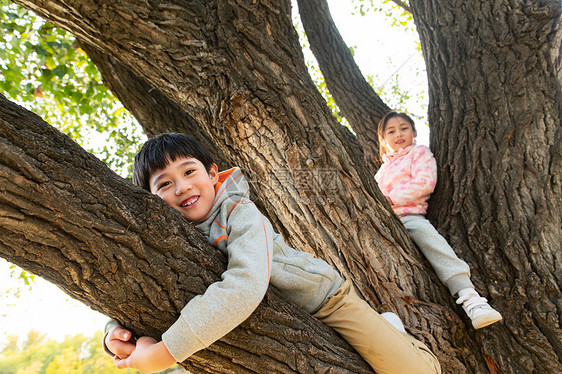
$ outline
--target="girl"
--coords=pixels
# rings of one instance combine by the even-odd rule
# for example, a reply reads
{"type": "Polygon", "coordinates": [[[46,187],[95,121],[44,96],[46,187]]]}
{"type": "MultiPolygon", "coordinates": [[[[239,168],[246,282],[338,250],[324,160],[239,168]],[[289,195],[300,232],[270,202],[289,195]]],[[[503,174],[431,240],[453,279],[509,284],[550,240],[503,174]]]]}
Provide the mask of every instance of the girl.
{"type": "Polygon", "coordinates": [[[390,203],[394,211],[398,215],[414,241],[434,268],[440,280],[445,283],[453,296],[458,295],[457,304],[461,304],[472,322],[473,327],[477,329],[490,325],[502,319],[501,315],[488,304],[486,299],[479,295],[470,279],[470,271],[467,263],[458,258],[447,242],[424,216],[428,205],[427,201],[435,187],[437,175],[436,161],[428,147],[415,144],[416,131],[413,120],[406,113],[390,112],[378,124],[378,133],[383,164],[375,176],[377,182],[382,192],[390,203]]]}

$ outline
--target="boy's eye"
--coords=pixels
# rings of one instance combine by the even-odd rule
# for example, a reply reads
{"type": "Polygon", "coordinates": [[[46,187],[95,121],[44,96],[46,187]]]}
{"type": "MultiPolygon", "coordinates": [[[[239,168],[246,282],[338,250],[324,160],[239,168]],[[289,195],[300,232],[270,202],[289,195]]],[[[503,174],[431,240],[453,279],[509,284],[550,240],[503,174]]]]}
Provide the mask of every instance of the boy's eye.
{"type": "Polygon", "coordinates": [[[158,188],[161,189],[169,185],[171,183],[168,181],[161,183],[158,188]]]}
{"type": "Polygon", "coordinates": [[[185,173],[185,175],[190,175],[192,172],[193,174],[193,170],[187,170],[185,173]]]}

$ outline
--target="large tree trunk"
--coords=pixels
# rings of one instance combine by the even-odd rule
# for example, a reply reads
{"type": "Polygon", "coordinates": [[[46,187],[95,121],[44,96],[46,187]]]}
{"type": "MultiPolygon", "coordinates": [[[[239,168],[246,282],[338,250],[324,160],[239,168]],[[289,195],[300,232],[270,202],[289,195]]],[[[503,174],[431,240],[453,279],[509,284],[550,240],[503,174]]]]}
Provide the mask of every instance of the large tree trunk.
{"type": "MultiPolygon", "coordinates": [[[[68,138],[29,112],[11,103],[0,95],[0,256],[55,283],[71,296],[99,311],[126,323],[138,334],[158,337],[175,321],[184,305],[213,282],[220,280],[220,275],[226,268],[225,256],[206,242],[205,238],[176,211],[166,206],[162,200],[122,179],[68,138]]],[[[253,315],[236,329],[208,349],[197,353],[181,365],[194,373],[214,372],[221,373],[316,373],[320,372],[349,373],[370,373],[370,367],[332,330],[281,298],[272,288],[253,315]]]]}
{"type": "Polygon", "coordinates": [[[561,50],[562,34],[560,1],[487,1],[467,3],[419,0],[410,2],[420,34],[429,77],[431,145],[440,166],[437,189],[430,202],[432,219],[449,240],[459,255],[470,264],[473,279],[477,286],[503,314],[505,322],[475,334],[479,343],[488,347],[501,370],[516,373],[562,373],[562,297],[560,288],[562,283],[561,225],[562,221],[561,166],[562,159],[561,142],[561,50]]]}
{"type": "MultiPolygon", "coordinates": [[[[411,244],[401,224],[388,210],[388,206],[375,186],[370,172],[364,167],[361,153],[349,145],[348,134],[335,122],[307,74],[295,32],[291,24],[289,2],[212,1],[198,2],[72,1],[68,2],[18,0],[18,2],[77,35],[79,39],[94,45],[163,93],[192,117],[231,160],[236,160],[253,182],[259,197],[270,218],[294,247],[312,252],[326,259],[354,281],[363,296],[378,309],[395,310],[405,319],[409,331],[425,341],[438,356],[446,372],[486,372],[486,362],[498,364],[506,372],[517,372],[509,357],[510,349],[493,347],[481,336],[495,334],[499,329],[493,328],[477,334],[465,328],[448,293],[411,244]]],[[[211,348],[235,361],[236,351],[226,351],[220,343],[211,348]]],[[[209,372],[223,372],[223,367],[214,367],[207,362],[209,372]]],[[[82,286],[78,279],[68,278],[72,288],[82,286]]],[[[99,302],[101,308],[114,302],[109,297],[99,302]]],[[[23,251],[15,240],[8,246],[23,251]]],[[[244,360],[239,363],[250,367],[255,364],[244,360]]],[[[265,352],[256,345],[251,348],[257,352],[265,352]]],[[[2,208],[1,212],[12,212],[13,208],[2,208]]],[[[152,132],[175,130],[168,127],[152,132]]],[[[41,274],[41,265],[33,269],[41,274]]]]}

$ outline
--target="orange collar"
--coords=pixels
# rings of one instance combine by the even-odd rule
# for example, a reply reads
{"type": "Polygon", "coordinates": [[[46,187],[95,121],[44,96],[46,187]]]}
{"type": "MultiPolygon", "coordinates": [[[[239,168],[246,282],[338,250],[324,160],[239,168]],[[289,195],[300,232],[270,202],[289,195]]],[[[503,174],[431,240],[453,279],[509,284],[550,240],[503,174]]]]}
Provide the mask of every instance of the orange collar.
{"type": "Polygon", "coordinates": [[[221,186],[228,177],[233,173],[236,168],[232,168],[227,170],[219,172],[219,178],[217,182],[216,182],[214,186],[215,191],[215,195],[217,193],[221,186]]]}

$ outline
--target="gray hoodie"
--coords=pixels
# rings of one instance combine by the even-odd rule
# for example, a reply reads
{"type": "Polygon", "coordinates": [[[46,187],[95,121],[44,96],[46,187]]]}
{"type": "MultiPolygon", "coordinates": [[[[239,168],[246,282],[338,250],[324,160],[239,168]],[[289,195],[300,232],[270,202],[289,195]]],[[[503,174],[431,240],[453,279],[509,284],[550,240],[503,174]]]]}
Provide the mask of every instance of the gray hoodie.
{"type": "Polygon", "coordinates": [[[251,315],[263,298],[270,282],[274,286],[289,300],[311,313],[319,309],[330,295],[342,285],[342,278],[330,265],[306,252],[297,251],[286,244],[281,235],[275,233],[269,221],[249,199],[249,186],[240,169],[233,168],[219,173],[219,180],[215,187],[216,195],[209,215],[201,223],[194,223],[203,233],[209,242],[228,256],[227,270],[221,275],[221,280],[210,285],[203,295],[199,295],[190,300],[182,310],[179,318],[162,336],[162,340],[173,357],[180,363],[194,353],[209,346],[232,330],[251,315]]]}

